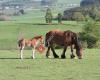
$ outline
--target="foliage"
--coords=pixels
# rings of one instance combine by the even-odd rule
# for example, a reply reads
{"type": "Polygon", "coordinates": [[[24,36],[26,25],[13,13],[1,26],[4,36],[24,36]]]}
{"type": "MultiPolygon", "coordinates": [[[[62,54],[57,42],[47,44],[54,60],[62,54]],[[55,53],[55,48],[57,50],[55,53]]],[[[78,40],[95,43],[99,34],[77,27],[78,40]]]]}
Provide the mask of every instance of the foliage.
{"type": "Polygon", "coordinates": [[[100,4],[100,0],[82,0],[80,4],[80,6],[86,6],[89,5],[87,6],[92,5],[99,5],[100,4]]]}
{"type": "Polygon", "coordinates": [[[53,19],[52,14],[52,13],[50,8],[48,8],[46,12],[45,19],[47,24],[48,23],[52,23],[52,17],[53,19]]]}
{"type": "Polygon", "coordinates": [[[25,14],[24,9],[22,9],[18,11],[22,14],[25,14]]]}
{"type": "Polygon", "coordinates": [[[73,20],[80,21],[84,21],[85,19],[84,15],[82,13],[78,12],[74,12],[73,16],[73,20]]]}
{"type": "Polygon", "coordinates": [[[62,21],[62,14],[60,13],[58,13],[57,20],[58,18],[58,23],[60,23],[61,25],[62,21]]]}
{"type": "Polygon", "coordinates": [[[84,26],[83,30],[84,31],[80,33],[81,39],[82,41],[87,42],[87,46],[88,48],[92,48],[95,47],[98,40],[98,38],[97,34],[98,36],[97,32],[96,23],[92,20],[91,19],[87,21],[84,26]]]}
{"type": "Polygon", "coordinates": [[[5,15],[0,15],[0,21],[9,21],[10,19],[10,17],[5,15]]]}
{"type": "Polygon", "coordinates": [[[97,21],[100,21],[100,5],[92,5],[88,6],[89,5],[86,6],[82,7],[84,6],[74,8],[67,10],[64,11],[63,19],[69,20],[73,20],[74,19],[75,20],[80,19],[81,20],[85,20],[85,19],[87,15],[93,19],[97,21]],[[79,16],[78,17],[78,15],[79,15],[79,16]]]}

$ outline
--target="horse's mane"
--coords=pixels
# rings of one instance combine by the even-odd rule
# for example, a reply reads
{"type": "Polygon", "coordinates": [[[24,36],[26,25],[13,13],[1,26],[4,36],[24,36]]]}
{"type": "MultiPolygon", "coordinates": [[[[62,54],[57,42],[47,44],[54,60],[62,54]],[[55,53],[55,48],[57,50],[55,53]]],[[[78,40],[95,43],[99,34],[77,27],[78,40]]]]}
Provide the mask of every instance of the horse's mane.
{"type": "Polygon", "coordinates": [[[56,30],[52,30],[47,33],[61,33],[65,32],[59,29],[54,29],[56,30]]]}
{"type": "Polygon", "coordinates": [[[69,33],[67,32],[71,33],[75,33],[70,30],[66,30],[66,31],[63,32],[65,33],[69,33]]]}

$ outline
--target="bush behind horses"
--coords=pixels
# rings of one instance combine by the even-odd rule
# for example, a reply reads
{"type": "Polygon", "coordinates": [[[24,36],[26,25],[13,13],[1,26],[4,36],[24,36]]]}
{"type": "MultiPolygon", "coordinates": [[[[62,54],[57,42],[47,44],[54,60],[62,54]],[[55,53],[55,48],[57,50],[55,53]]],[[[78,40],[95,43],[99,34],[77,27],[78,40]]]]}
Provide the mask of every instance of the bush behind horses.
{"type": "Polygon", "coordinates": [[[97,47],[97,43],[99,40],[99,36],[98,38],[99,34],[100,36],[98,28],[100,26],[97,26],[95,21],[91,19],[88,19],[87,23],[86,21],[85,24],[83,27],[83,31],[79,34],[81,39],[83,42],[83,43],[87,43],[86,44],[82,46],[87,46],[87,48],[90,48],[97,47]]]}

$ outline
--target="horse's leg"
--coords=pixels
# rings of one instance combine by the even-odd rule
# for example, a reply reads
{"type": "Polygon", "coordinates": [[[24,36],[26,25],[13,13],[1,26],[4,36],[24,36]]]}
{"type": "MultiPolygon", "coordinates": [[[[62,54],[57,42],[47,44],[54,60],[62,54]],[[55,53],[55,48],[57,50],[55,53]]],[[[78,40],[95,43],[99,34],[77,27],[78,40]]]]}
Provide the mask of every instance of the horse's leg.
{"type": "Polygon", "coordinates": [[[50,46],[53,53],[54,58],[59,58],[59,57],[56,53],[53,47],[54,46],[50,46]]]}
{"type": "Polygon", "coordinates": [[[67,49],[67,46],[65,46],[63,52],[61,56],[62,59],[65,59],[66,58],[65,53],[67,49]]]}
{"type": "Polygon", "coordinates": [[[32,50],[32,57],[34,60],[35,56],[35,45],[32,50]]]}
{"type": "Polygon", "coordinates": [[[70,57],[72,60],[75,56],[73,52],[73,48],[71,44],[71,53],[70,57]]]}
{"type": "Polygon", "coordinates": [[[50,47],[49,45],[47,52],[46,53],[46,57],[49,58],[50,54],[50,47]]]}
{"type": "Polygon", "coordinates": [[[24,46],[21,46],[20,51],[20,58],[23,59],[23,54],[24,46]]]}

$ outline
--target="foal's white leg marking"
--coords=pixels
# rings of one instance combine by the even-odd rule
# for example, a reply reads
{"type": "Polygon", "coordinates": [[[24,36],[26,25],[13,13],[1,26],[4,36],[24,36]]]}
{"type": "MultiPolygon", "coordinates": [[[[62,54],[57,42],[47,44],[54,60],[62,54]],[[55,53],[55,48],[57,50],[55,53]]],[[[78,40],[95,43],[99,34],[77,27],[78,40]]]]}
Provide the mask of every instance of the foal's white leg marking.
{"type": "Polygon", "coordinates": [[[24,46],[23,46],[20,52],[20,58],[23,59],[23,52],[24,46]]]}
{"type": "Polygon", "coordinates": [[[36,45],[34,45],[34,47],[32,49],[32,57],[34,60],[35,56],[35,49],[39,43],[39,40],[38,42],[37,40],[36,45]]]}
{"type": "Polygon", "coordinates": [[[35,45],[34,48],[32,50],[32,57],[34,60],[35,56],[35,45]]]}

